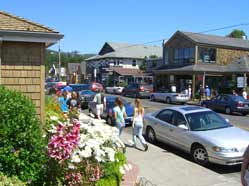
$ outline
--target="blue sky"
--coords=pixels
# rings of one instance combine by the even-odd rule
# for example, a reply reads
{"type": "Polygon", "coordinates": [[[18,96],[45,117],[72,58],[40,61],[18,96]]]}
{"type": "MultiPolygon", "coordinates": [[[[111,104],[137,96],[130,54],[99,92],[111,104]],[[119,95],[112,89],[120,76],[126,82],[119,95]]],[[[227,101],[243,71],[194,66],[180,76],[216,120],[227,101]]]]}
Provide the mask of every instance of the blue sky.
{"type": "MultiPolygon", "coordinates": [[[[97,53],[106,41],[136,43],[142,43],[157,40],[164,38],[169,38],[177,30],[197,32],[225,26],[243,23],[249,23],[249,16],[248,12],[249,2],[248,0],[227,1],[223,0],[210,0],[206,1],[190,0],[186,1],[182,0],[175,1],[163,0],[70,0],[2,0],[0,6],[2,10],[26,18],[53,28],[65,35],[61,43],[61,49],[64,51],[71,51],[76,50],[82,53],[97,53]]],[[[229,33],[232,29],[226,29],[210,33],[210,34],[225,35],[229,33]]],[[[237,27],[244,30],[249,36],[249,26],[237,27]]],[[[54,45],[51,49],[57,49],[58,45],[54,45]]],[[[153,43],[159,45],[161,42],[153,43]]]]}

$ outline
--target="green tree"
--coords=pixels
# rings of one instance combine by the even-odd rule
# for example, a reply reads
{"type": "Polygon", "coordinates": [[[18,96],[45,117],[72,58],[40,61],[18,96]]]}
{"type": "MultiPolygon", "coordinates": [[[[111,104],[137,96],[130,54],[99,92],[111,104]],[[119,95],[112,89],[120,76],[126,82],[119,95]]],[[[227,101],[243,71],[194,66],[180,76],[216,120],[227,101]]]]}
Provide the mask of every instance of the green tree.
{"type": "Polygon", "coordinates": [[[147,56],[145,56],[142,62],[139,67],[141,71],[142,70],[146,70],[147,64],[146,66],[147,60],[147,56]]]}
{"type": "Polygon", "coordinates": [[[231,33],[227,35],[227,37],[238,38],[243,38],[244,35],[247,39],[247,36],[243,30],[234,29],[231,33]]]}

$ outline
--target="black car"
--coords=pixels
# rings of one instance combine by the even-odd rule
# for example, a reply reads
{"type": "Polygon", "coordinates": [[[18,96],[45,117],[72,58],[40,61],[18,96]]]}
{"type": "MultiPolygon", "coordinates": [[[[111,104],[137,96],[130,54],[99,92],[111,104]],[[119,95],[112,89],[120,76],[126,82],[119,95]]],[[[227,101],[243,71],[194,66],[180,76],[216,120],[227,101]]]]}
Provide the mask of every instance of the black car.
{"type": "Polygon", "coordinates": [[[153,85],[149,85],[137,83],[131,83],[122,90],[122,95],[125,96],[129,96],[143,98],[150,98],[151,94],[153,91],[153,85]]]}
{"type": "Polygon", "coordinates": [[[230,114],[234,112],[237,112],[242,114],[243,115],[247,115],[249,112],[249,101],[245,99],[241,96],[235,95],[225,94],[221,94],[209,100],[202,101],[201,105],[204,107],[207,107],[214,110],[225,112],[226,114],[230,114]]]}
{"type": "Polygon", "coordinates": [[[88,106],[88,104],[91,100],[92,102],[94,98],[96,93],[90,90],[83,90],[79,92],[80,99],[81,103],[81,107],[82,109],[86,109],[88,106]]]}

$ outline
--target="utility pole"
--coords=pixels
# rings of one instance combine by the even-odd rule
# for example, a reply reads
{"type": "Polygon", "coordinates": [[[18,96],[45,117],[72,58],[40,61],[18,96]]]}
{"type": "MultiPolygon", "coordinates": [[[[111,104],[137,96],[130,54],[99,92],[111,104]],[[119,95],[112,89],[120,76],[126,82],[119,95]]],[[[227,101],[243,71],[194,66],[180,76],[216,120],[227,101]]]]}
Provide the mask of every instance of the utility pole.
{"type": "Polygon", "coordinates": [[[59,78],[59,82],[61,79],[61,61],[60,48],[60,41],[59,39],[58,46],[58,64],[59,62],[58,66],[59,64],[58,68],[59,74],[58,72],[59,78]]]}

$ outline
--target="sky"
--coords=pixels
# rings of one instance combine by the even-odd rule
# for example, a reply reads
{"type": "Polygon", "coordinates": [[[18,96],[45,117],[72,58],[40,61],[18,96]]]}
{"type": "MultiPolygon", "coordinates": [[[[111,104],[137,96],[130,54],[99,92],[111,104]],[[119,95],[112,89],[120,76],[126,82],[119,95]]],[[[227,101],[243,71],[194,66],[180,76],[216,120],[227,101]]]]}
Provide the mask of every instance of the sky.
{"type": "MultiPolygon", "coordinates": [[[[61,45],[61,50],[67,52],[74,51],[78,51],[83,54],[88,53],[98,53],[104,43],[108,41],[115,42],[125,42],[133,44],[138,44],[163,39],[168,39],[178,30],[194,32],[199,32],[207,30],[245,23],[249,23],[249,16],[248,12],[249,0],[210,0],[206,1],[196,0],[139,0],[49,0],[1,0],[0,5],[1,10],[47,26],[52,28],[64,35],[61,45]]],[[[208,34],[220,35],[224,36],[231,32],[233,28],[211,32],[208,34]]],[[[235,29],[243,29],[249,37],[249,25],[237,27],[235,29]]],[[[50,48],[58,51],[58,43],[50,48]]],[[[161,41],[152,43],[154,45],[161,45],[161,41]]]]}

